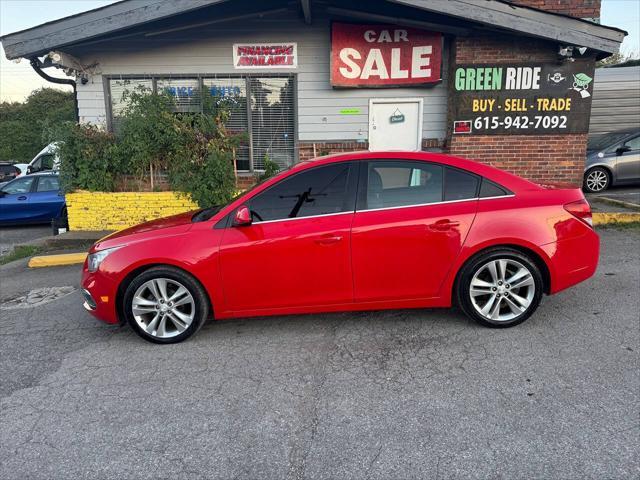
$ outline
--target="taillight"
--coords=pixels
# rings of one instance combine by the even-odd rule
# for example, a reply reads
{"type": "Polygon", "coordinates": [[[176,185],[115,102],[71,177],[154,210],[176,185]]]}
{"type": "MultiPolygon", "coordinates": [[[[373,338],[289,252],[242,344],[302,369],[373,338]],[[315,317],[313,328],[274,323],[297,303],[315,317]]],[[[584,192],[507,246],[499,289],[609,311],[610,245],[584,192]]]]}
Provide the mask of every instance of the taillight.
{"type": "Polygon", "coordinates": [[[572,202],[564,205],[564,209],[575,217],[591,227],[593,227],[592,214],[590,206],[586,199],[583,199],[578,201],[572,202]]]}

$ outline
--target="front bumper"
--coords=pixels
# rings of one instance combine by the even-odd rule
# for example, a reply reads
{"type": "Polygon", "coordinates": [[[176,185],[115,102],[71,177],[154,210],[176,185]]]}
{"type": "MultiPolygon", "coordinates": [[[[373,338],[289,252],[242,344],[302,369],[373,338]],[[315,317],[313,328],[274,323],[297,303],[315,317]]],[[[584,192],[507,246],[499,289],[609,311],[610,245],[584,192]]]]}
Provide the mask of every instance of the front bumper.
{"type": "Polygon", "coordinates": [[[117,283],[108,276],[99,270],[93,273],[89,273],[86,260],[82,272],[81,285],[84,302],[83,306],[89,313],[100,320],[110,324],[116,324],[120,322],[117,311],[117,283]]]}

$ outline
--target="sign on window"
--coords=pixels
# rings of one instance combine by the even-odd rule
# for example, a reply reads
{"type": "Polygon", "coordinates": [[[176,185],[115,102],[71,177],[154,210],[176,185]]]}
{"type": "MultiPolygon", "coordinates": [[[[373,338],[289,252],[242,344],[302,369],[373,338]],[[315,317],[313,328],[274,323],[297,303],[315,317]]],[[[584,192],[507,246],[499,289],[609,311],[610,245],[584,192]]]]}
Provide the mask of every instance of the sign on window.
{"type": "Polygon", "coordinates": [[[297,67],[297,43],[261,43],[257,44],[233,44],[233,58],[234,68],[239,69],[289,69],[297,67]]]}

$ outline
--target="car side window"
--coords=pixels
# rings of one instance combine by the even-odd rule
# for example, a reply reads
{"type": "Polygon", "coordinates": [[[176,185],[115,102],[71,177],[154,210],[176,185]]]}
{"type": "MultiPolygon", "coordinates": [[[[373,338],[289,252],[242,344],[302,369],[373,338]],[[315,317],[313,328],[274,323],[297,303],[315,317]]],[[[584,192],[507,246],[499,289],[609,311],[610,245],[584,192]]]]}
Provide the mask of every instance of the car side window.
{"type": "Polygon", "coordinates": [[[31,189],[34,179],[33,177],[28,177],[24,178],[20,178],[13,181],[3,187],[1,190],[8,194],[20,194],[29,193],[31,189]]]}
{"type": "Polygon", "coordinates": [[[489,180],[483,177],[480,192],[480,198],[489,198],[503,196],[510,194],[504,188],[489,180]]]}
{"type": "Polygon", "coordinates": [[[58,191],[59,189],[59,179],[56,177],[51,177],[43,176],[39,178],[39,180],[36,189],[37,192],[41,192],[58,191]]]}
{"type": "Polygon", "coordinates": [[[53,169],[54,159],[54,155],[50,154],[48,154],[40,157],[41,163],[40,168],[43,170],[51,170],[53,169]]]}
{"type": "Polygon", "coordinates": [[[477,198],[478,192],[479,176],[453,168],[447,167],[445,177],[445,186],[444,201],[452,201],[477,198]]]}
{"type": "Polygon", "coordinates": [[[351,167],[351,163],[338,163],[310,169],[299,173],[285,179],[257,195],[248,203],[254,221],[264,221],[332,214],[353,210],[354,201],[349,193],[349,178],[351,167]]]}
{"type": "Polygon", "coordinates": [[[624,144],[625,147],[629,147],[630,151],[636,151],[640,150],[640,136],[627,140],[624,144]]]}
{"type": "Polygon", "coordinates": [[[368,163],[366,175],[367,183],[367,193],[364,209],[388,208],[433,203],[442,201],[443,195],[443,166],[424,162],[398,161],[372,161],[368,163]]]}

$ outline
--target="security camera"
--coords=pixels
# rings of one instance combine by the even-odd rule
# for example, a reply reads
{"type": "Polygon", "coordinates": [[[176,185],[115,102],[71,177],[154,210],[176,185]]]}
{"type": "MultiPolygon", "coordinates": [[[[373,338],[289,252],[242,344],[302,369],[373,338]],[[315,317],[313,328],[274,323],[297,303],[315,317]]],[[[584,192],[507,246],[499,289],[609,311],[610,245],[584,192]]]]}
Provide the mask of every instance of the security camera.
{"type": "Polygon", "coordinates": [[[573,54],[573,47],[571,46],[560,46],[558,53],[559,57],[571,57],[573,54]]]}

